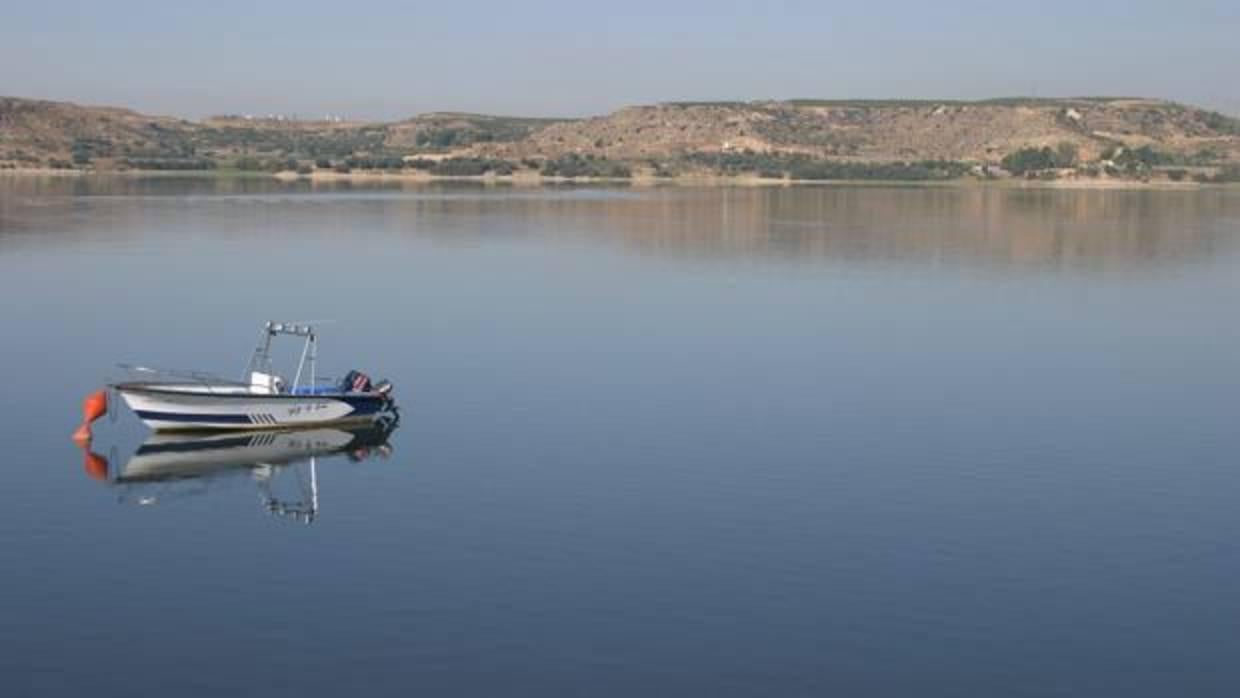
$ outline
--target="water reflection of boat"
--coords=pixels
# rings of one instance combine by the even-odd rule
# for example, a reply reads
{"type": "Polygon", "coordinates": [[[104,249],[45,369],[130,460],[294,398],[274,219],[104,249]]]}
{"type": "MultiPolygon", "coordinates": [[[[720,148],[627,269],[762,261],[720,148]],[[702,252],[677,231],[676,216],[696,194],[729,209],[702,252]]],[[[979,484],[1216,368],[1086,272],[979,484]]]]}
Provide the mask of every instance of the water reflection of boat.
{"type": "Polygon", "coordinates": [[[246,476],[257,485],[264,506],[272,513],[289,516],[310,523],[318,514],[318,494],[317,462],[319,458],[343,455],[356,463],[378,455],[385,458],[392,452],[387,440],[395,425],[383,422],[354,427],[323,427],[311,429],[194,434],[153,433],[124,464],[112,472],[107,459],[89,450],[85,451],[87,473],[121,489],[121,500],[147,505],[166,500],[206,493],[216,481],[246,476]],[[277,480],[284,475],[296,483],[297,497],[277,495],[277,480]]]}

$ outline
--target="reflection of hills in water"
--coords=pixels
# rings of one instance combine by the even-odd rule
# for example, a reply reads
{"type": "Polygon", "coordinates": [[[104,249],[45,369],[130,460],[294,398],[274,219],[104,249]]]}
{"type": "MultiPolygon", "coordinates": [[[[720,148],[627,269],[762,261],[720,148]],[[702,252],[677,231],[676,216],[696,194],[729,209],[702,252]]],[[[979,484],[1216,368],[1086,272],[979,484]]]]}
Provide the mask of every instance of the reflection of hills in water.
{"type": "Polygon", "coordinates": [[[168,226],[186,214],[186,197],[225,230],[252,225],[254,216],[280,216],[275,235],[335,237],[342,228],[400,237],[415,235],[456,242],[477,237],[589,237],[620,241],[645,253],[690,257],[753,257],[806,260],[821,259],[1058,265],[1092,268],[1136,266],[1205,258],[1228,251],[1240,212],[1240,191],[1215,188],[1181,191],[1028,189],[988,186],[915,187],[911,186],[678,187],[590,189],[585,188],[401,182],[378,185],[300,182],[288,185],[262,180],[152,180],[105,178],[64,183],[15,180],[0,183],[14,193],[0,207],[0,233],[45,230],[68,232],[99,227],[138,236],[166,211],[168,226]],[[91,216],[85,218],[70,195],[90,195],[91,216]]]}
{"type": "Polygon", "coordinates": [[[743,188],[689,191],[683,197],[661,191],[641,203],[622,200],[598,202],[595,207],[606,212],[598,217],[609,233],[646,252],[690,257],[704,256],[895,261],[1119,267],[1194,260],[1216,254],[1232,240],[1227,224],[1240,218],[1240,197],[1234,192],[1204,190],[1185,192],[1021,189],[990,187],[853,187],[743,188]]]}
{"type": "Polygon", "coordinates": [[[316,516],[318,507],[317,462],[319,458],[341,455],[357,463],[378,455],[386,458],[392,451],[387,441],[394,426],[375,424],[354,428],[324,428],[215,434],[153,434],[114,472],[106,459],[96,453],[86,452],[86,472],[121,489],[121,500],[147,505],[167,500],[207,493],[219,481],[230,478],[248,478],[254,482],[267,509],[273,513],[292,516],[308,523],[316,516]],[[293,499],[280,487],[283,476],[297,492],[293,499]]]}

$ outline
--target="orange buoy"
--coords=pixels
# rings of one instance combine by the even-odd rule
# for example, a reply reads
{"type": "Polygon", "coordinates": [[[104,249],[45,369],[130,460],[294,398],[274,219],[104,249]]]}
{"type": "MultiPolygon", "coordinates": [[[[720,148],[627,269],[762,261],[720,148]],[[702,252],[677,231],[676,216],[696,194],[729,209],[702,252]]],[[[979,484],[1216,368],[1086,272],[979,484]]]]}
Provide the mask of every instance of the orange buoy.
{"type": "Polygon", "coordinates": [[[91,440],[92,434],[90,424],[107,413],[108,407],[107,390],[99,390],[85,397],[83,404],[83,420],[72,436],[73,440],[81,444],[87,443],[91,440]]]}
{"type": "Polygon", "coordinates": [[[105,457],[93,452],[88,448],[83,448],[84,458],[84,468],[88,476],[96,480],[106,481],[108,477],[109,462],[105,457]]]}

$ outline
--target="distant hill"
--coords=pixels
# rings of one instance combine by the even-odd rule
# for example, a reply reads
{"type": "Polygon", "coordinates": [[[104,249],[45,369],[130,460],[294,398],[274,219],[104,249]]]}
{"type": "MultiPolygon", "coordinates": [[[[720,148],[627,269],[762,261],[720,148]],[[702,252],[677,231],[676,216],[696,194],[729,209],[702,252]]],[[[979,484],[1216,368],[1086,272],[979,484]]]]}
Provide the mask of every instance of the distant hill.
{"type": "Polygon", "coordinates": [[[6,97],[0,98],[0,166],[108,169],[155,169],[332,170],[421,168],[433,174],[506,174],[523,168],[560,176],[594,175],[627,176],[638,170],[657,175],[712,171],[815,178],[942,178],[959,176],[967,170],[1041,172],[1071,168],[1085,172],[1146,175],[1157,168],[1208,168],[1216,172],[1240,162],[1240,121],[1211,111],[1171,102],[1137,98],[1000,99],[979,101],[817,100],[670,103],[626,108],[608,115],[584,119],[544,119],[436,112],[390,123],[297,120],[224,116],[195,121],[145,115],[124,109],[6,97]]]}
{"type": "Polygon", "coordinates": [[[566,122],[562,119],[512,117],[443,112],[423,114],[407,120],[386,125],[387,135],[386,145],[393,148],[450,150],[482,143],[501,143],[519,141],[548,126],[566,122]]]}
{"type": "Polygon", "coordinates": [[[428,114],[393,123],[301,121],[272,117],[216,116],[199,122],[145,115],[121,108],[80,106],[72,103],[0,97],[0,163],[22,166],[90,166],[107,169],[127,166],[179,169],[209,162],[219,167],[254,160],[283,165],[289,160],[343,159],[354,156],[370,158],[388,158],[417,153],[436,154],[480,143],[497,143],[525,138],[533,132],[562,120],[449,113],[428,114]]]}
{"type": "Polygon", "coordinates": [[[1076,144],[1082,159],[1092,159],[1117,146],[1156,146],[1159,150],[1186,156],[1210,149],[1226,160],[1240,159],[1240,121],[1211,112],[1164,101],[1137,99],[1012,99],[974,102],[934,101],[826,101],[808,100],[744,103],[675,103],[627,108],[606,116],[554,125],[492,152],[510,156],[559,155],[571,152],[591,152],[614,159],[659,158],[671,153],[746,149],[873,161],[954,160],[995,163],[1020,148],[1076,144]]]}
{"type": "Polygon", "coordinates": [[[85,107],[70,103],[0,97],[0,161],[22,165],[51,166],[60,161],[71,163],[75,152],[91,154],[124,154],[138,156],[148,154],[180,154],[183,141],[196,127],[190,122],[177,119],[144,115],[125,109],[106,107],[85,107]]]}

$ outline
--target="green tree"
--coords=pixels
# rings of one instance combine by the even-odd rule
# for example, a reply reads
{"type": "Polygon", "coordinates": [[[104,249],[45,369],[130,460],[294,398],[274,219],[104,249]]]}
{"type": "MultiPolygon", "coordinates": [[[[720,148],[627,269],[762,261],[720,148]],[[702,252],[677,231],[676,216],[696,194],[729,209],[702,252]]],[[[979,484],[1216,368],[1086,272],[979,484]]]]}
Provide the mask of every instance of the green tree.
{"type": "Polygon", "coordinates": [[[234,166],[237,170],[244,171],[261,171],[264,169],[263,164],[257,157],[245,157],[239,158],[234,162],[234,166]]]}
{"type": "Polygon", "coordinates": [[[1055,162],[1058,167],[1072,167],[1077,164],[1079,156],[1079,147],[1074,143],[1065,141],[1058,144],[1055,151],[1055,162]]]}
{"type": "Polygon", "coordinates": [[[1057,166],[1055,154],[1048,146],[1041,148],[1024,148],[1008,155],[1002,159],[1001,164],[1007,170],[1015,174],[1022,175],[1037,171],[1051,169],[1057,166]]]}

